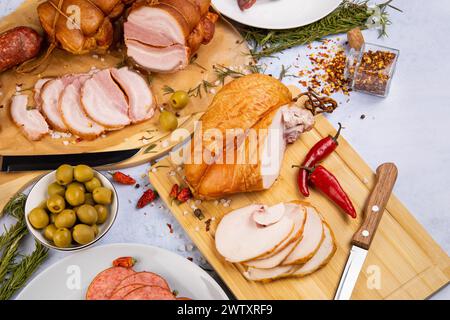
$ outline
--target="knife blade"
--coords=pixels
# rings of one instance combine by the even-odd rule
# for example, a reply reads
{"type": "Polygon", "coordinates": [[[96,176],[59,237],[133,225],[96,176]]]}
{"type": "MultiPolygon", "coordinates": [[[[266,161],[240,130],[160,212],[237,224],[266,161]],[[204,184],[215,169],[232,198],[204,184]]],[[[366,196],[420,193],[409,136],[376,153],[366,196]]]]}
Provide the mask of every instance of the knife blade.
{"type": "Polygon", "coordinates": [[[362,269],[371,244],[388,201],[392,192],[398,173],[396,166],[392,163],[384,163],[377,168],[376,172],[377,180],[367,202],[365,210],[365,216],[362,225],[354,235],[351,242],[352,246],[350,253],[339,283],[334,300],[350,300],[355,286],[362,269]]]}
{"type": "Polygon", "coordinates": [[[72,154],[50,155],[26,156],[0,156],[0,171],[5,172],[27,171],[44,170],[53,170],[65,163],[73,165],[84,164],[94,167],[112,164],[123,161],[130,158],[140,151],[140,148],[116,151],[85,153],[72,154]]]}

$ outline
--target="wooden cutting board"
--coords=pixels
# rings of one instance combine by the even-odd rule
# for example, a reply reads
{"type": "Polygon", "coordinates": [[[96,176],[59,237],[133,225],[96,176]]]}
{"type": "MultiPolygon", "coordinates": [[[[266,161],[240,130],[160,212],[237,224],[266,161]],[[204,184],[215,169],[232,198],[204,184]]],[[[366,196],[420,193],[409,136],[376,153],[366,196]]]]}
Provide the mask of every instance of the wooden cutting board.
{"type": "MultiPolygon", "coordinates": [[[[139,154],[124,162],[108,167],[110,169],[132,166],[147,162],[162,155],[179,143],[180,139],[171,139],[170,133],[160,130],[158,122],[159,112],[150,120],[139,124],[129,126],[121,130],[109,132],[104,136],[92,141],[80,141],[74,136],[67,138],[53,138],[48,136],[39,141],[28,141],[12,121],[9,114],[9,99],[16,91],[19,84],[24,94],[31,94],[30,89],[39,78],[59,76],[70,73],[88,72],[92,67],[101,69],[115,66],[122,61],[123,51],[112,49],[110,53],[103,55],[90,54],[78,56],[59,50],[53,51],[49,60],[45,62],[45,68],[39,68],[37,73],[20,74],[12,70],[0,74],[0,156],[13,155],[30,155],[63,154],[133,149],[142,148],[139,154]],[[144,152],[151,145],[151,152],[144,152]]],[[[236,68],[247,68],[252,60],[246,43],[236,29],[224,19],[217,22],[214,39],[208,44],[201,47],[192,62],[186,69],[173,74],[151,74],[151,85],[159,106],[165,105],[170,97],[162,90],[166,86],[176,90],[186,90],[200,88],[200,95],[194,90],[189,104],[180,113],[178,128],[192,132],[194,123],[206,109],[214,95],[211,91],[205,91],[202,85],[203,79],[218,86],[213,90],[218,90],[221,84],[216,83],[217,75],[213,67],[219,65],[236,68]]],[[[7,16],[0,18],[0,33],[16,26],[30,26],[42,32],[36,11],[37,5],[43,1],[26,0],[16,10],[7,16]]],[[[0,210],[12,196],[34,181],[44,172],[31,172],[7,174],[0,172],[0,210]]]]}
{"type": "MultiPolygon", "coordinates": [[[[324,116],[318,116],[313,130],[301,136],[300,140],[288,147],[279,179],[270,190],[232,196],[230,206],[226,207],[213,201],[204,201],[198,205],[206,217],[201,222],[192,213],[191,203],[179,205],[172,202],[167,198],[173,183],[182,183],[183,171],[166,158],[156,164],[156,172],[149,171],[150,181],[174,215],[209,262],[238,299],[329,299],[333,298],[349,253],[351,238],[361,224],[361,217],[352,220],[339,211],[336,206],[314,190],[308,200],[319,209],[333,230],[337,241],[337,251],[330,263],[320,270],[303,278],[289,278],[267,283],[252,282],[245,279],[237,266],[225,261],[215,250],[214,239],[214,231],[222,216],[230,211],[252,203],[272,204],[298,199],[303,199],[297,190],[296,181],[297,169],[290,167],[294,164],[299,164],[312,146],[323,137],[335,133],[335,129],[324,116]],[[210,232],[206,232],[205,221],[213,217],[210,232]]],[[[352,299],[424,299],[448,283],[450,278],[450,260],[447,255],[393,194],[389,201],[353,294],[352,299]]],[[[374,184],[375,176],[373,172],[360,156],[355,152],[345,139],[341,136],[337,150],[322,164],[336,175],[351,198],[358,213],[362,212],[365,203],[374,184]]]]}

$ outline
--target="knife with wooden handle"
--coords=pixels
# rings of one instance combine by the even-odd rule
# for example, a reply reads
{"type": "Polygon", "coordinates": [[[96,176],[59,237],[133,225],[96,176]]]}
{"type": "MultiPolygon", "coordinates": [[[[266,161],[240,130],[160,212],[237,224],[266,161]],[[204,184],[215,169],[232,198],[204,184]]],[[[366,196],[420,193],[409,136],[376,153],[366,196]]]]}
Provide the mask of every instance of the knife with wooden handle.
{"type": "Polygon", "coordinates": [[[392,163],[384,163],[378,167],[376,171],[377,179],[375,186],[370,195],[366,205],[364,221],[361,226],[351,239],[352,247],[335,296],[335,300],[350,300],[355,285],[362,268],[371,244],[394,186],[398,173],[397,167],[392,163]]]}

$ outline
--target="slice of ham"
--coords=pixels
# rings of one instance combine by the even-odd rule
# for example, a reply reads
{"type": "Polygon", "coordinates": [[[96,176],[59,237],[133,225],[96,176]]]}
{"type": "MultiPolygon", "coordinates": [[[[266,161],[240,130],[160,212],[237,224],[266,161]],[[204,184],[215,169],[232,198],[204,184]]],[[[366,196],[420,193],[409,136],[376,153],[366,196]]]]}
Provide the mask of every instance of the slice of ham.
{"type": "Polygon", "coordinates": [[[126,286],[133,284],[140,284],[144,285],[157,286],[170,290],[170,288],[166,280],[157,274],[150,272],[144,271],[142,272],[138,272],[129,276],[121,281],[121,282],[117,287],[117,289],[126,286]]]}
{"type": "Polygon", "coordinates": [[[45,84],[42,88],[40,96],[42,101],[42,112],[52,128],[57,131],[66,132],[68,131],[68,129],[62,118],[61,113],[59,109],[59,99],[62,93],[66,86],[70,84],[77,77],[72,75],[69,75],[51,80],[45,83],[45,84]]]}
{"type": "Polygon", "coordinates": [[[261,205],[253,204],[233,211],[225,216],[220,222],[216,230],[215,239],[216,247],[219,253],[231,262],[241,262],[257,258],[272,251],[293,232],[294,226],[294,222],[290,217],[285,216],[276,223],[272,225],[265,227],[258,224],[254,221],[253,216],[254,212],[261,209],[261,205]]]}
{"type": "Polygon", "coordinates": [[[318,212],[312,207],[307,207],[307,215],[303,233],[303,236],[301,240],[288,256],[283,260],[282,265],[286,265],[301,264],[307,262],[315,253],[318,249],[324,237],[324,229],[323,225],[322,220],[318,212]]]}
{"type": "Polygon", "coordinates": [[[325,238],[317,251],[311,259],[291,274],[297,276],[304,276],[312,273],[324,266],[331,258],[334,254],[336,250],[336,246],[334,236],[329,226],[324,221],[324,234],[325,238]]]}
{"type": "Polygon", "coordinates": [[[276,253],[273,254],[266,258],[248,261],[244,263],[247,266],[262,269],[267,269],[274,268],[280,265],[283,260],[289,255],[296,246],[301,239],[303,231],[306,218],[306,210],[304,206],[293,203],[285,204],[286,210],[285,214],[289,216],[293,219],[295,224],[294,229],[293,235],[290,240],[292,241],[286,245],[280,250],[276,250],[276,253]]]}
{"type": "Polygon", "coordinates": [[[27,138],[34,141],[39,140],[50,131],[47,123],[42,115],[39,110],[34,108],[32,109],[28,107],[28,95],[16,95],[12,97],[10,108],[10,113],[13,120],[16,125],[20,127],[27,138]]]}
{"type": "Polygon", "coordinates": [[[105,130],[105,128],[87,116],[81,104],[81,88],[83,84],[90,76],[82,75],[75,78],[72,83],[67,86],[63,91],[60,97],[59,104],[59,109],[65,124],[71,133],[77,135],[86,140],[93,140],[102,134],[105,130]]]}
{"type": "Polygon", "coordinates": [[[111,73],[114,79],[120,86],[123,90],[128,98],[129,109],[128,112],[128,116],[132,123],[137,123],[149,119],[155,114],[156,102],[152,92],[144,78],[137,73],[132,71],[126,67],[119,69],[111,68],[111,73]]]}
{"type": "Polygon", "coordinates": [[[42,87],[49,81],[53,79],[50,78],[44,78],[40,79],[35,83],[33,91],[34,93],[34,98],[36,106],[36,107],[39,111],[41,108],[42,103],[41,94],[42,87]]]}
{"type": "Polygon", "coordinates": [[[123,298],[123,300],[176,300],[172,292],[166,289],[156,286],[145,286],[136,289],[132,291],[123,298]]]}
{"type": "Polygon", "coordinates": [[[260,269],[251,267],[246,270],[243,274],[246,279],[254,281],[269,281],[277,279],[289,275],[295,267],[291,266],[279,266],[269,269],[260,269]]]}
{"type": "Polygon", "coordinates": [[[187,65],[189,61],[190,49],[184,46],[177,44],[162,48],[155,47],[143,44],[137,41],[129,40],[127,43],[127,55],[130,57],[140,66],[151,71],[163,73],[172,73],[184,69],[187,65]]]}
{"type": "Polygon", "coordinates": [[[128,103],[124,94],[113,78],[109,69],[105,69],[96,73],[83,84],[81,91],[81,103],[87,115],[96,122],[109,129],[119,129],[131,123],[130,119],[128,116],[128,103]]]}

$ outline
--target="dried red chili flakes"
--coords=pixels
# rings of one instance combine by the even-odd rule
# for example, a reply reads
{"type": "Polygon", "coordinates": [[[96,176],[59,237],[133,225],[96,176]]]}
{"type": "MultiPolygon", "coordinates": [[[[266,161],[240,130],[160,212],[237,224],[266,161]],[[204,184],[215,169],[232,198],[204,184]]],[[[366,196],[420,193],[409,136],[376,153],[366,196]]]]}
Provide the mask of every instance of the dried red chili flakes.
{"type": "Polygon", "coordinates": [[[169,231],[172,235],[174,231],[172,225],[170,223],[166,223],[166,224],[169,229],[169,231]]]}
{"type": "Polygon", "coordinates": [[[171,189],[170,194],[169,192],[169,197],[172,199],[176,199],[179,193],[179,186],[178,184],[174,184],[171,189]]]}
{"type": "Polygon", "coordinates": [[[192,262],[193,261],[193,257],[187,257],[187,261],[188,260],[192,262]]]}
{"type": "Polygon", "coordinates": [[[182,188],[180,192],[179,192],[177,196],[177,200],[183,203],[192,198],[192,194],[189,188],[187,187],[183,187],[185,188],[182,188]]]}
{"type": "Polygon", "coordinates": [[[206,232],[209,232],[212,220],[211,218],[205,221],[206,232]]]}
{"type": "Polygon", "coordinates": [[[136,180],[130,176],[123,173],[119,171],[115,171],[117,172],[108,172],[111,174],[114,181],[120,184],[127,185],[134,185],[136,182],[136,180]]]}

